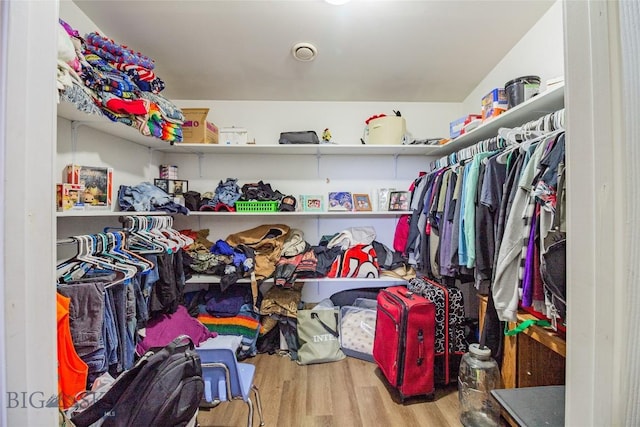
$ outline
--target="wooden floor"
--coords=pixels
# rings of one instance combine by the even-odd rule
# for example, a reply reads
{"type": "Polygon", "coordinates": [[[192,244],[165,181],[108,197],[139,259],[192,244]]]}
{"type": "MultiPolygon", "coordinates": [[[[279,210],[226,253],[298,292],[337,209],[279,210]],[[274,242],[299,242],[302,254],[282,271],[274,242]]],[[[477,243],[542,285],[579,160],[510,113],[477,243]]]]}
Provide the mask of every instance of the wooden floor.
{"type": "MultiPolygon", "coordinates": [[[[338,362],[316,365],[300,366],[286,357],[275,355],[260,354],[244,361],[256,365],[255,383],[259,388],[266,426],[293,427],[404,426],[427,426],[431,427],[450,426],[459,427],[457,389],[455,384],[446,388],[437,388],[435,401],[416,400],[403,404],[395,402],[375,364],[350,357],[338,362]]],[[[231,401],[208,410],[201,409],[198,416],[199,426],[247,426],[248,406],[242,401],[231,401]]],[[[254,401],[254,426],[260,425],[257,408],[254,401]]]]}

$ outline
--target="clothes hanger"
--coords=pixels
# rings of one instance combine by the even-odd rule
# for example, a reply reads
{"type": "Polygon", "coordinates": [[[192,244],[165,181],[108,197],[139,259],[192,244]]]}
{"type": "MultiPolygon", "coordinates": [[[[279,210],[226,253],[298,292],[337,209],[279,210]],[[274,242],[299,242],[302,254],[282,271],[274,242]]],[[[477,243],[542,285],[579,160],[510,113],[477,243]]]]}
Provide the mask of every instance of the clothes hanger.
{"type": "Polygon", "coordinates": [[[173,217],[170,216],[166,218],[169,232],[176,236],[178,240],[183,244],[179,246],[184,247],[192,245],[195,241],[194,239],[180,232],[174,228],[173,227],[173,217]]]}
{"type": "Polygon", "coordinates": [[[79,237],[86,242],[89,250],[83,254],[84,259],[93,263],[100,268],[108,270],[116,270],[125,273],[126,278],[133,278],[138,271],[138,268],[130,263],[124,262],[112,257],[108,258],[104,257],[104,253],[100,244],[101,242],[96,235],[85,235],[79,237]]]}
{"type": "Polygon", "coordinates": [[[71,260],[78,261],[74,264],[71,263],[67,264],[70,268],[58,271],[58,281],[66,282],[67,283],[84,277],[86,273],[95,267],[97,267],[108,270],[114,270],[113,266],[105,261],[96,258],[92,256],[92,241],[91,236],[81,235],[72,237],[77,243],[77,254],[71,260]]]}
{"type": "Polygon", "coordinates": [[[137,268],[139,273],[149,272],[154,265],[150,262],[141,257],[136,256],[132,253],[123,251],[119,241],[119,233],[116,238],[116,233],[101,233],[97,235],[103,240],[103,249],[100,253],[100,255],[112,258],[118,262],[126,264],[130,264],[137,268]]]}
{"type": "Polygon", "coordinates": [[[125,233],[121,231],[117,231],[109,234],[110,238],[113,242],[112,245],[115,251],[122,253],[130,257],[130,261],[134,262],[134,263],[138,262],[143,268],[142,273],[146,273],[154,268],[155,268],[155,264],[150,260],[143,257],[133,252],[126,249],[126,237],[125,233]]]}
{"type": "Polygon", "coordinates": [[[142,220],[147,222],[147,226],[146,230],[153,236],[155,240],[164,245],[168,248],[168,253],[176,253],[179,249],[179,244],[175,240],[170,238],[164,234],[162,228],[164,227],[162,221],[164,217],[143,217],[142,220]]]}
{"type": "Polygon", "coordinates": [[[125,218],[125,223],[129,224],[129,228],[125,230],[129,232],[128,244],[129,242],[129,249],[138,253],[163,253],[168,252],[168,247],[160,242],[155,240],[153,236],[148,233],[146,229],[146,221],[143,217],[129,216],[125,218]]]}

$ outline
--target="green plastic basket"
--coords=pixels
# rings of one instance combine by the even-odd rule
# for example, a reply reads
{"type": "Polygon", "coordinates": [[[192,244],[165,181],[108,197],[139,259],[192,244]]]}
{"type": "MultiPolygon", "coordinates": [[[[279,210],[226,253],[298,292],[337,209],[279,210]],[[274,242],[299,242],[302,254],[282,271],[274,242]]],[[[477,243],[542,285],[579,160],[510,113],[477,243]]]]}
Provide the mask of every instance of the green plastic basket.
{"type": "Polygon", "coordinates": [[[279,203],[278,201],[236,201],[235,206],[236,212],[278,212],[279,203]]]}

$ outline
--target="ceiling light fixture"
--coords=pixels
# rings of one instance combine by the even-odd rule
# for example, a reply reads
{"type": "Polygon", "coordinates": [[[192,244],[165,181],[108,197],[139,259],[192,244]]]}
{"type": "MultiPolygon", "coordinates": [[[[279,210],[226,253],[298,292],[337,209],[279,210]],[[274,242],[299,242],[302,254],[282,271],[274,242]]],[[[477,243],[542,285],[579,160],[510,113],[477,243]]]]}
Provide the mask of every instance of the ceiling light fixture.
{"type": "Polygon", "coordinates": [[[301,42],[294,45],[292,49],[292,54],[295,59],[306,62],[311,61],[317,56],[317,48],[313,44],[305,42],[301,42]]]}
{"type": "Polygon", "coordinates": [[[343,5],[349,2],[351,0],[323,0],[327,3],[333,5],[343,5]]]}

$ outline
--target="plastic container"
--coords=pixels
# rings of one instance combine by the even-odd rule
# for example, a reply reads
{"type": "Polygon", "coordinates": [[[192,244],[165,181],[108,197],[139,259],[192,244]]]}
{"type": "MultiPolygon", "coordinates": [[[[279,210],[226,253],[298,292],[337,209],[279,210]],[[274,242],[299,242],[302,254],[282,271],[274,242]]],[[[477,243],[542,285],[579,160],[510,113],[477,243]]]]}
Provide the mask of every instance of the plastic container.
{"type": "Polygon", "coordinates": [[[374,119],[369,122],[365,131],[365,140],[366,144],[381,145],[398,145],[402,144],[406,131],[406,122],[403,117],[393,116],[387,116],[374,119]]]}
{"type": "Polygon", "coordinates": [[[372,299],[356,298],[353,304],[341,307],[339,320],[340,330],[339,338],[342,351],[348,356],[365,360],[370,362],[374,362],[373,355],[373,344],[376,325],[377,301],[372,299]]]}
{"type": "Polygon", "coordinates": [[[505,84],[505,90],[507,95],[508,107],[509,109],[526,101],[539,93],[541,79],[537,76],[524,76],[511,80],[505,84]]]}
{"type": "Polygon", "coordinates": [[[278,212],[279,203],[278,201],[236,201],[235,206],[236,212],[278,212]]]}
{"type": "Polygon", "coordinates": [[[497,401],[491,396],[490,391],[501,387],[501,378],[497,362],[491,356],[491,350],[487,347],[480,349],[479,344],[471,344],[468,352],[462,358],[459,371],[458,384],[460,407],[460,421],[466,427],[500,427],[500,407],[497,401]]]}

